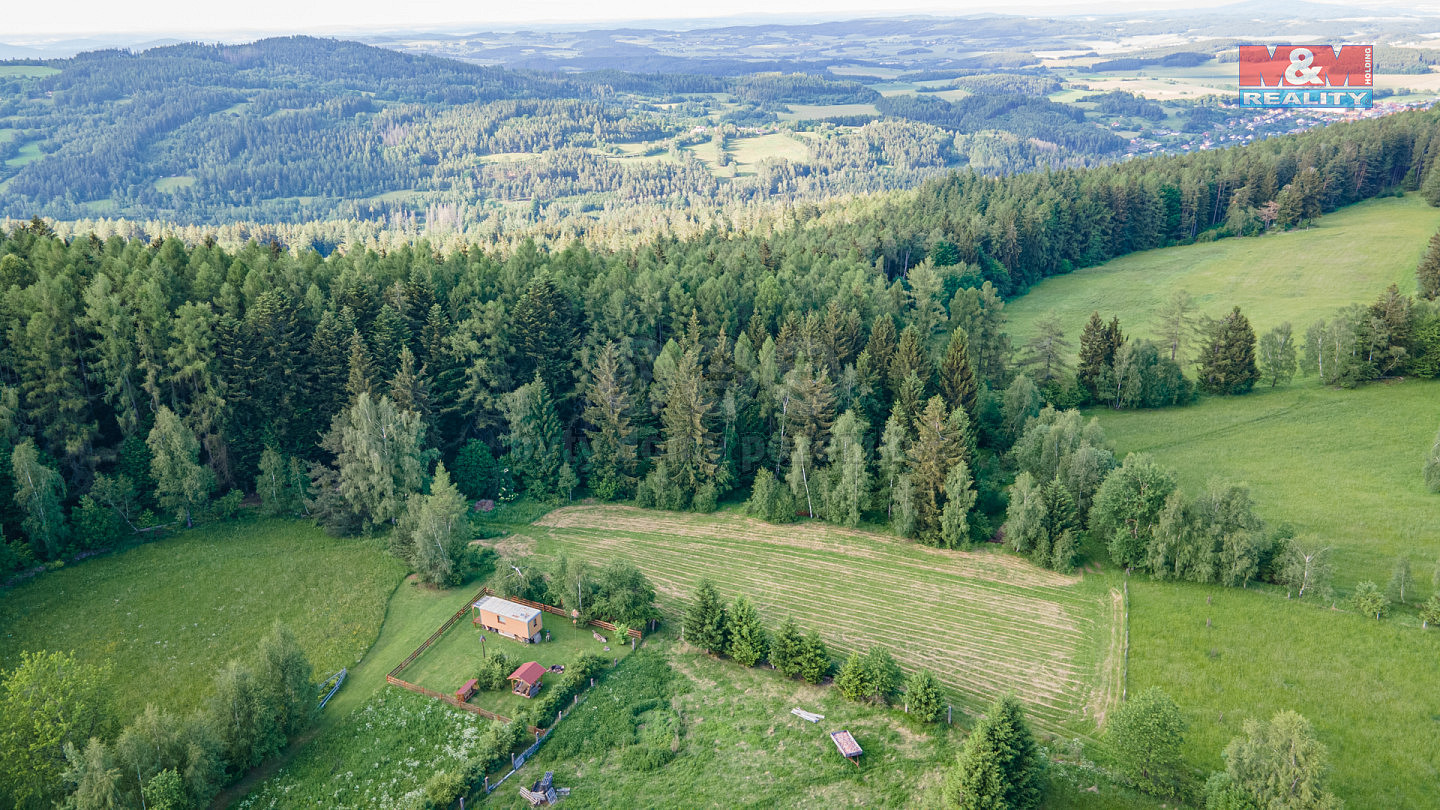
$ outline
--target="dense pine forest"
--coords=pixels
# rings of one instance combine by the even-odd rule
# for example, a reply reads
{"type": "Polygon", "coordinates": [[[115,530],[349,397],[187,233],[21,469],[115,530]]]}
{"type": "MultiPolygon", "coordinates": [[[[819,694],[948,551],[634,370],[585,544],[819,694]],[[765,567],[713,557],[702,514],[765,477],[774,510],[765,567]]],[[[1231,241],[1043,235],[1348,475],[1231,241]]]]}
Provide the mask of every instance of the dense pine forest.
{"type": "MultiPolygon", "coordinates": [[[[1072,436],[1064,459],[1091,444],[1087,462],[1061,470],[1054,449],[1020,453],[1019,501],[1073,474],[1065,511],[1084,518],[1109,467],[1103,440],[1059,411],[1088,401],[1140,408],[1188,402],[1198,388],[1217,394],[1243,393],[1258,380],[1254,334],[1239,311],[1206,327],[1193,370],[1161,334],[1153,344],[1096,319],[1081,337],[1077,377],[1072,340],[1053,325],[1018,348],[1006,336],[1004,302],[1045,278],[1142,249],[1303,225],[1336,206],[1406,189],[1435,190],[1436,114],[1433,110],[1338,126],[1231,150],[997,179],[959,173],[910,193],[805,212],[766,236],[719,233],[614,252],[527,243],[505,255],[474,249],[438,253],[424,243],[390,252],[293,250],[258,242],[231,253],[210,242],[58,239],[39,218],[0,241],[4,344],[0,359],[0,413],[8,463],[0,473],[6,570],[129,542],[149,529],[223,517],[253,493],[274,510],[309,515],[337,533],[364,532],[403,521],[408,497],[445,472],[468,498],[571,498],[582,492],[673,509],[712,509],[720,499],[752,497],[751,508],[774,519],[807,513],[848,524],[879,519],[903,535],[952,546],[989,538],[1006,518],[1004,488],[1017,468],[998,454],[1026,438],[1026,422],[1072,436]]],[[[1396,295],[1322,325],[1307,363],[1332,382],[1338,356],[1363,359],[1349,365],[1352,383],[1403,368],[1434,376],[1435,315],[1428,305],[1396,295]]],[[[1064,568],[1071,555],[1051,552],[1063,525],[1044,530],[1046,560],[1064,568]]]]}

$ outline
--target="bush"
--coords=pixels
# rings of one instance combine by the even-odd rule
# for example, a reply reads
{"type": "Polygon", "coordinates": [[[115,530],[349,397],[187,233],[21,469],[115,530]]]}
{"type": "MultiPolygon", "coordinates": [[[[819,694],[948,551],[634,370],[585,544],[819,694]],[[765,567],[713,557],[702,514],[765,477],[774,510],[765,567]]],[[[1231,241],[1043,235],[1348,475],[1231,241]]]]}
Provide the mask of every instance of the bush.
{"type": "Polygon", "coordinates": [[[794,520],[796,506],[794,498],[788,487],[774,477],[768,469],[762,468],[757,472],[752,489],[752,494],[745,507],[746,513],[772,523],[790,522],[794,520]]]}
{"type": "Polygon", "coordinates": [[[466,497],[472,500],[495,498],[498,490],[500,466],[487,445],[479,440],[471,440],[464,445],[455,458],[453,474],[455,484],[466,497]]]}
{"type": "Polygon", "coordinates": [[[518,664],[504,653],[495,652],[488,654],[481,659],[477,675],[478,688],[485,691],[499,690],[507,685],[507,677],[518,664]]]}

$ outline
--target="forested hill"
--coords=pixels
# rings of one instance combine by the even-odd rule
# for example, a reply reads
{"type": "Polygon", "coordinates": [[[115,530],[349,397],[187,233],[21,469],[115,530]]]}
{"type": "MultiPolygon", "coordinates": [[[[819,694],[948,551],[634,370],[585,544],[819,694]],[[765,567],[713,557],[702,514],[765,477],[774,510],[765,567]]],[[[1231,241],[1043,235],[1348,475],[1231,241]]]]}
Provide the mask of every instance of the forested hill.
{"type": "Polygon", "coordinates": [[[433,230],[507,219],[534,223],[620,215],[607,210],[622,202],[639,217],[696,217],[757,201],[807,199],[908,187],[956,167],[996,173],[1089,163],[1117,155],[1127,143],[1075,108],[998,85],[971,99],[886,104],[875,90],[851,80],[823,74],[760,73],[728,77],[607,71],[565,74],[480,66],[437,57],[410,55],[351,42],[294,37],[234,46],[184,44],[134,53],[110,49],[42,63],[6,63],[0,73],[0,216],[72,219],[103,217],[218,224],[242,220],[289,223],[343,219],[405,224],[418,218],[433,230]],[[844,115],[844,124],[798,124],[789,111],[796,106],[844,115]]]}
{"type": "MultiPolygon", "coordinates": [[[[765,235],[712,233],[690,240],[661,239],[624,251],[542,250],[528,243],[507,256],[474,249],[441,253],[422,243],[383,255],[361,250],[322,255],[255,243],[233,254],[210,242],[58,239],[41,220],[0,240],[0,452],[20,460],[0,467],[0,520],[7,538],[30,540],[6,565],[114,542],[123,525],[102,519],[109,509],[135,522],[141,508],[200,508],[216,485],[251,491],[263,463],[276,480],[276,459],[293,458],[290,477],[337,532],[398,516],[356,509],[356,480],[337,479],[329,463],[360,448],[365,428],[384,421],[407,436],[414,454],[383,486],[390,509],[422,479],[423,462],[437,457],[482,477],[487,494],[518,487],[543,497],[580,485],[606,498],[649,492],[651,501],[682,509],[748,486],[758,470],[784,467],[801,446],[818,462],[841,449],[837,414],[854,411],[846,429],[869,453],[896,412],[917,416],[933,394],[964,404],[982,447],[999,435],[977,408],[1015,377],[999,296],[1016,294],[1043,277],[1146,248],[1303,225],[1325,210],[1376,195],[1417,188],[1440,201],[1440,110],[1341,125],[1231,150],[997,179],[956,176],[911,192],[826,213],[805,212],[789,226],[765,235]],[[152,452],[190,471],[161,505],[150,501],[152,452]],[[22,461],[27,479],[50,482],[16,499],[22,461]],[[480,462],[507,454],[509,474],[480,462]],[[48,519],[64,505],[75,525],[48,519]]],[[[998,479],[976,470],[982,493],[998,479]]]]}

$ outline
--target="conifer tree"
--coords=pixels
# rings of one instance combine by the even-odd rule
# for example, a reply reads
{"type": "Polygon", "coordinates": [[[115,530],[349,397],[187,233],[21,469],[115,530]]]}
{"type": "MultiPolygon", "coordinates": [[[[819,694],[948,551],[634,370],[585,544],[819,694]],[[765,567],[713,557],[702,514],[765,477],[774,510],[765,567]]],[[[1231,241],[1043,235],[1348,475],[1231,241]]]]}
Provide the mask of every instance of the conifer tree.
{"type": "Polygon", "coordinates": [[[140,404],[141,394],[138,377],[139,356],[135,333],[134,315],[121,297],[109,275],[99,272],[84,293],[85,309],[84,324],[98,335],[93,351],[95,366],[105,386],[104,401],[115,410],[117,421],[123,433],[128,436],[138,428],[140,421],[140,404]]]}
{"type": "Polygon", "coordinates": [[[1067,341],[1058,316],[1051,311],[1036,322],[1034,337],[1025,344],[1020,363],[1031,369],[1031,375],[1040,389],[1048,391],[1062,384],[1069,370],[1065,359],[1072,345],[1067,341]]]}
{"type": "Polygon", "coordinates": [[[1079,362],[1076,371],[1078,383],[1091,402],[1099,402],[1105,399],[1104,392],[1114,380],[1107,381],[1107,375],[1113,375],[1116,355],[1125,341],[1116,318],[1107,327],[1096,310],[1091,316],[1080,336],[1079,362]]]}
{"type": "Polygon", "coordinates": [[[390,301],[381,307],[369,330],[369,343],[373,350],[374,375],[376,379],[383,380],[389,379],[398,368],[401,352],[410,342],[409,326],[403,314],[399,312],[390,301]]]}
{"type": "MultiPolygon", "coordinates": [[[[1440,296],[1440,232],[1436,232],[1430,239],[1425,253],[1417,267],[1416,273],[1417,279],[1417,294],[1427,300],[1433,300],[1440,296]]],[[[1432,171],[1431,174],[1440,179],[1440,173],[1432,171]]]]}
{"type": "Polygon", "coordinates": [[[904,694],[906,712],[922,722],[929,723],[938,722],[944,711],[943,697],[938,681],[930,671],[922,669],[917,671],[905,681],[904,694]]]}
{"type": "Polygon", "coordinates": [[[634,489],[637,458],[634,429],[631,425],[629,383],[621,368],[619,345],[613,341],[608,343],[597,353],[591,372],[591,381],[586,391],[587,405],[582,416],[589,427],[586,431],[589,440],[588,481],[590,490],[603,501],[627,497],[634,489]]]}
{"type": "Polygon", "coordinates": [[[875,494],[875,504],[885,507],[888,516],[893,508],[893,492],[900,478],[905,472],[907,464],[905,449],[909,439],[907,427],[909,419],[902,409],[898,407],[893,409],[885,425],[878,450],[878,487],[875,494]]]}
{"type": "Polygon", "coordinates": [[[927,403],[924,410],[915,421],[916,435],[908,450],[909,472],[915,505],[916,536],[933,543],[940,540],[940,523],[946,496],[946,482],[951,469],[966,458],[966,449],[969,442],[968,427],[963,410],[947,411],[943,398],[936,396],[927,403]]]}
{"type": "Polygon", "coordinates": [[[864,659],[858,651],[852,651],[841,665],[834,680],[834,686],[841,695],[849,700],[858,702],[864,700],[868,695],[868,683],[864,659]]]}
{"type": "Polygon", "coordinates": [[[787,618],[775,633],[770,645],[769,660],[772,666],[783,675],[790,678],[798,678],[801,674],[804,637],[798,626],[792,618],[787,618]]]}
{"type": "Polygon", "coordinates": [[[872,326],[868,341],[864,350],[872,366],[877,372],[878,382],[884,395],[882,399],[888,401],[888,396],[893,394],[895,389],[890,383],[889,371],[897,346],[897,335],[894,322],[889,315],[882,315],[876,319],[872,326]]]}
{"type": "Polygon", "coordinates": [[[753,667],[769,653],[769,644],[766,632],[754,607],[746,597],[740,596],[729,611],[727,637],[728,645],[727,652],[732,659],[744,666],[753,667]]]}
{"type": "Polygon", "coordinates": [[[573,384],[573,376],[570,371],[572,356],[579,345],[580,336],[575,309],[568,296],[548,274],[533,281],[517,303],[512,314],[510,326],[514,346],[525,362],[520,372],[538,374],[555,397],[565,400],[573,384]]]}
{"type": "Polygon", "coordinates": [[[374,385],[376,370],[365,342],[359,331],[355,330],[351,334],[347,353],[348,373],[345,389],[348,403],[352,406],[362,393],[374,395],[374,385]]]}
{"type": "Polygon", "coordinates": [[[564,458],[563,436],[558,415],[545,382],[537,372],[533,380],[503,397],[503,407],[510,430],[506,440],[510,447],[511,464],[526,490],[535,497],[543,499],[559,495],[558,477],[564,458]]]}
{"type": "Polygon", "coordinates": [[[888,367],[889,382],[892,390],[898,392],[901,386],[911,374],[915,375],[921,383],[923,388],[928,388],[934,371],[925,348],[924,341],[917,328],[912,324],[901,332],[900,338],[888,367]]]}
{"type": "Polygon", "coordinates": [[[423,367],[417,369],[415,355],[408,346],[403,346],[400,352],[398,365],[388,384],[389,395],[399,410],[416,412],[426,427],[428,435],[434,432],[434,422],[427,368],[423,367]]]}
{"type": "Polygon", "coordinates": [[[950,409],[963,408],[972,423],[977,420],[977,413],[979,390],[972,364],[968,336],[962,328],[957,328],[952,334],[940,367],[940,391],[950,409]]]}
{"type": "Polygon", "coordinates": [[[1255,358],[1256,339],[1250,324],[1237,306],[1225,317],[1209,324],[1207,340],[1199,359],[1199,384],[1204,391],[1217,394],[1243,394],[1251,390],[1260,377],[1255,358]]]}
{"type": "Polygon", "coordinates": [[[670,383],[662,417],[665,459],[668,466],[670,483],[679,492],[678,508],[684,508],[704,484],[710,482],[718,468],[714,437],[706,423],[712,403],[705,393],[697,352],[692,350],[682,355],[670,383]]]}
{"type": "Polygon", "coordinates": [[[686,642],[711,654],[722,652],[728,648],[727,635],[729,624],[726,608],[709,579],[702,579],[697,587],[693,601],[687,609],[683,621],[684,638],[686,642]]]}
{"type": "Polygon", "coordinates": [[[818,684],[828,676],[833,666],[827,647],[817,633],[811,632],[805,635],[800,651],[799,660],[800,677],[809,684],[818,684]]]}
{"type": "Polygon", "coordinates": [[[1043,798],[1045,765],[1031,734],[1018,701],[1013,696],[1005,696],[991,706],[967,738],[956,765],[946,776],[942,791],[945,806],[975,810],[1030,810],[1039,806],[1043,798]]]}
{"type": "Polygon", "coordinates": [[[963,459],[958,461],[950,468],[945,480],[945,492],[946,498],[941,517],[941,543],[944,547],[953,548],[961,547],[969,542],[969,516],[978,496],[972,485],[972,480],[968,466],[963,459]]]}
{"type": "Polygon", "coordinates": [[[350,360],[350,337],[353,330],[344,330],[337,315],[329,309],[322,313],[313,333],[307,351],[311,366],[306,395],[313,415],[312,424],[316,430],[323,428],[348,402],[347,384],[350,360]]]}
{"type": "Polygon", "coordinates": [[[156,483],[158,499],[161,505],[170,510],[189,527],[193,525],[193,512],[207,502],[215,483],[214,474],[198,463],[199,443],[194,434],[169,408],[162,406],[156,415],[155,423],[146,442],[152,453],[152,475],[156,483]]]}

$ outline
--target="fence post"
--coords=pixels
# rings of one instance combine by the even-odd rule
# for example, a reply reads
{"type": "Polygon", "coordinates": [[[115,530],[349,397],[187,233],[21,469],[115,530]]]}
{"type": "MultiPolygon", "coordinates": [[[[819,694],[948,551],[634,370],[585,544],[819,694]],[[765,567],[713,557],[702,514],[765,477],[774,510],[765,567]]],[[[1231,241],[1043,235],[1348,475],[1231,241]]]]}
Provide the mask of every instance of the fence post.
{"type": "Polygon", "coordinates": [[[953,705],[947,705],[947,724],[953,724],[953,705]]]}

